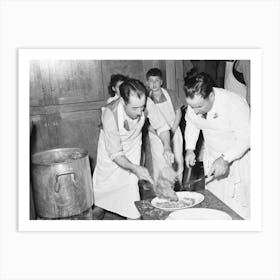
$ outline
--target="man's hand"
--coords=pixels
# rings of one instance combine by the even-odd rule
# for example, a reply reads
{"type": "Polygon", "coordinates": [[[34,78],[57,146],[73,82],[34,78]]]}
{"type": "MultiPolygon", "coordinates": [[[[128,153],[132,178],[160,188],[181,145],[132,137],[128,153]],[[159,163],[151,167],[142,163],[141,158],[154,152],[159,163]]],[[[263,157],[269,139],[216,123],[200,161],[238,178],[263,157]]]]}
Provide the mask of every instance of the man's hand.
{"type": "MultiPolygon", "coordinates": [[[[148,170],[146,170],[148,169],[142,166],[136,165],[135,165],[133,169],[133,173],[140,179],[138,180],[145,180],[151,183],[152,184],[154,184],[153,180],[150,175],[148,170]]],[[[124,179],[125,181],[125,178],[124,179]]]]}
{"type": "Polygon", "coordinates": [[[174,155],[171,150],[170,148],[165,148],[164,151],[163,156],[164,154],[164,157],[169,165],[171,166],[174,161],[174,155]]]}
{"type": "Polygon", "coordinates": [[[187,149],[185,158],[186,166],[189,168],[195,165],[196,161],[196,156],[193,150],[188,150],[187,149]]]}
{"type": "Polygon", "coordinates": [[[224,175],[228,172],[229,167],[229,163],[226,161],[221,157],[219,157],[219,158],[215,160],[211,167],[209,171],[208,176],[214,176],[214,178],[216,178],[220,177],[224,175]]]}

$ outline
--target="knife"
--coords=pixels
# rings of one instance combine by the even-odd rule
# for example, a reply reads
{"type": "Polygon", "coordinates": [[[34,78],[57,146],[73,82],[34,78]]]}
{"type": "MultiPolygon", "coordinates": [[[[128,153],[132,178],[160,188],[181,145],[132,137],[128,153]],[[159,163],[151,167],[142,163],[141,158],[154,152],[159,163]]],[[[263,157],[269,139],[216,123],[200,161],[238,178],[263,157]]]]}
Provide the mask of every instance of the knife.
{"type": "Polygon", "coordinates": [[[191,185],[200,181],[204,179],[208,178],[208,175],[205,175],[197,179],[191,180],[185,183],[191,185]]]}
{"type": "Polygon", "coordinates": [[[186,183],[185,181],[183,188],[186,189],[190,190],[190,186],[194,184],[195,183],[200,182],[200,181],[209,177],[208,175],[205,175],[197,179],[187,181],[186,183]]]}

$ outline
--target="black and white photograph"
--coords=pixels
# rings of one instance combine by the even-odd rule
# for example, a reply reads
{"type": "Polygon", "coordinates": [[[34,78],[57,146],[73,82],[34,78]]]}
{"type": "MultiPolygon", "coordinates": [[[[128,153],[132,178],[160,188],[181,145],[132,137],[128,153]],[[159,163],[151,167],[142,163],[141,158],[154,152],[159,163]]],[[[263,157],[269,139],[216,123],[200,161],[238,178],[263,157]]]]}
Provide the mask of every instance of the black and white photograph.
{"type": "MultiPolygon", "coordinates": [[[[29,200],[21,203],[28,203],[30,220],[90,220],[94,221],[127,220],[174,220],[251,221],[251,93],[251,59],[206,59],[202,60],[170,59],[101,59],[28,59],[28,68],[23,78],[29,77],[28,83],[29,97],[30,165],[29,200]]],[[[19,50],[19,62],[26,52],[48,53],[48,50],[19,50]]],[[[260,51],[251,49],[251,56],[260,51]]],[[[257,66],[253,75],[259,71],[257,66]]],[[[114,49],[109,52],[114,55],[114,49]]],[[[78,53],[83,50],[74,50],[78,53]]]]}

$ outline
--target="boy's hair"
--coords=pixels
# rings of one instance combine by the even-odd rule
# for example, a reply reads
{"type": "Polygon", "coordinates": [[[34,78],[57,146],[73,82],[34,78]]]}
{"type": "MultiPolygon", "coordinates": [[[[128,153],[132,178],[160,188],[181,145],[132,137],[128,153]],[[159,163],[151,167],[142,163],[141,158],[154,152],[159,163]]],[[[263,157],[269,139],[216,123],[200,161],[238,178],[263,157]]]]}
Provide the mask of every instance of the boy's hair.
{"type": "Polygon", "coordinates": [[[114,88],[119,81],[125,82],[124,81],[129,78],[128,77],[121,74],[113,74],[112,76],[111,74],[110,82],[108,86],[108,91],[111,97],[115,96],[115,92],[112,88],[113,86],[114,88]]]}
{"type": "Polygon", "coordinates": [[[184,88],[185,94],[187,98],[194,98],[195,95],[201,95],[204,99],[208,98],[213,89],[214,83],[213,79],[206,73],[202,72],[197,74],[195,70],[191,70],[193,71],[188,72],[186,77],[184,79],[185,83],[184,84],[184,88]]]}
{"type": "Polygon", "coordinates": [[[158,68],[151,68],[146,74],[146,79],[148,80],[150,76],[156,76],[161,78],[161,79],[163,78],[162,71],[158,68]]]}
{"type": "Polygon", "coordinates": [[[142,82],[138,80],[134,79],[126,79],[120,86],[120,94],[126,104],[129,103],[129,99],[131,92],[135,92],[139,98],[144,95],[147,97],[148,96],[148,92],[146,88],[142,82]]]}

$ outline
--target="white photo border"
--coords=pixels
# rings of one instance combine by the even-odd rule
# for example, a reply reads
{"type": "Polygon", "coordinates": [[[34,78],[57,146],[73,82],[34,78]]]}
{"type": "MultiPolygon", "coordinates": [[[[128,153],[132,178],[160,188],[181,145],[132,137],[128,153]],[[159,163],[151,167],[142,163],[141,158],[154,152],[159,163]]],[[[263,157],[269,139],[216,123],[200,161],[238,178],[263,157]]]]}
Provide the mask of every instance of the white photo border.
{"type": "Polygon", "coordinates": [[[18,231],[24,231],[134,231],[261,231],[262,227],[262,160],[260,156],[262,148],[262,130],[261,126],[262,120],[262,87],[261,83],[262,79],[262,54],[260,49],[18,49],[18,90],[19,104],[18,121],[19,135],[18,148],[19,154],[18,167],[19,173],[18,182],[18,194],[19,198],[18,213],[18,231]],[[30,60],[46,60],[156,60],[212,60],[245,59],[251,61],[251,90],[254,94],[251,101],[251,174],[255,173],[251,178],[251,197],[251,220],[222,221],[147,221],[130,221],[62,220],[29,220],[29,166],[29,128],[29,72],[30,60]]]}

